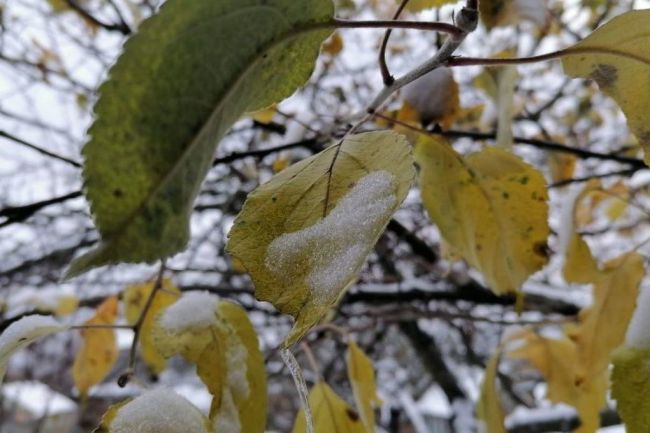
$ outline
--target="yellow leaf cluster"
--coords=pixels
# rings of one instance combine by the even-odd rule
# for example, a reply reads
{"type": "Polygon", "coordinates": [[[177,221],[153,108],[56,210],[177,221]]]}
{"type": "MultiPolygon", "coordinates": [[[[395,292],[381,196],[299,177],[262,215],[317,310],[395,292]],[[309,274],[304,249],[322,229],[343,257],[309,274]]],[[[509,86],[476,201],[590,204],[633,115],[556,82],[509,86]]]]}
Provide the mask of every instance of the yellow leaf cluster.
{"type": "Polygon", "coordinates": [[[75,357],[72,369],[73,380],[82,398],[86,397],[90,388],[99,383],[108,375],[117,360],[119,354],[115,331],[109,328],[101,328],[101,326],[114,324],[118,314],[118,300],[116,295],[108,298],[101,304],[97,308],[94,316],[83,324],[90,328],[80,330],[83,341],[83,345],[75,357]]]}
{"type": "Polygon", "coordinates": [[[500,294],[516,292],[529,276],[543,267],[547,261],[546,241],[549,233],[547,195],[544,178],[536,169],[504,149],[492,147],[463,158],[441,137],[422,137],[416,145],[416,159],[420,167],[420,184],[423,203],[429,215],[455,254],[460,256],[481,272],[492,290],[500,294]]]}

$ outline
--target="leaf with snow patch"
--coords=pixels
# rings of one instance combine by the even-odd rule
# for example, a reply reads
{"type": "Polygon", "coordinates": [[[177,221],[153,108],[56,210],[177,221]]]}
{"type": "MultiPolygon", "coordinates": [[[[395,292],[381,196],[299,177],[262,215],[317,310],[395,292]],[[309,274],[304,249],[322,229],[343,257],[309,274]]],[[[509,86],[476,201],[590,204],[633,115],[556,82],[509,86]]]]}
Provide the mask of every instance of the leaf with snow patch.
{"type": "Polygon", "coordinates": [[[616,407],[624,422],[627,433],[647,433],[650,429],[650,390],[650,348],[642,349],[624,346],[615,351],[612,356],[613,363],[612,380],[612,395],[617,403],[616,407]]]}
{"type": "Polygon", "coordinates": [[[470,264],[481,271],[489,286],[498,294],[516,292],[529,276],[543,267],[548,261],[546,242],[549,233],[547,195],[544,178],[537,170],[513,154],[500,148],[490,147],[466,157],[461,157],[442,137],[421,137],[416,146],[416,159],[420,166],[420,182],[422,199],[430,217],[438,227],[444,239],[451,247],[454,254],[462,257],[470,264]]]}
{"type": "MultiPolygon", "coordinates": [[[[311,390],[309,396],[309,402],[312,414],[314,426],[314,433],[366,433],[364,426],[358,414],[325,383],[321,381],[315,384],[311,390]]],[[[292,433],[307,433],[306,420],[303,409],[297,415],[292,433]]]]}
{"type": "Polygon", "coordinates": [[[22,318],[9,325],[0,335],[0,384],[4,377],[10,356],[40,338],[60,331],[68,329],[68,327],[61,324],[53,318],[49,316],[37,315],[30,315],[22,318]]]}
{"type": "MultiPolygon", "coordinates": [[[[89,328],[80,330],[83,341],[82,345],[75,357],[72,369],[73,380],[82,398],[86,397],[90,388],[99,383],[108,375],[118,358],[119,354],[116,337],[114,329],[104,328],[89,328]]],[[[84,323],[84,325],[91,326],[113,325],[116,319],[118,310],[118,300],[116,296],[111,296],[99,305],[93,317],[84,323]]]]}
{"type": "Polygon", "coordinates": [[[189,240],[189,219],[194,199],[209,168],[218,142],[225,132],[243,113],[258,110],[289,96],[310,77],[321,43],[332,30],[326,28],[333,15],[332,0],[309,0],[301,3],[291,0],[168,0],[161,8],[159,13],[143,22],[137,34],[126,42],[124,52],[110,72],[110,77],[99,89],[100,97],[95,107],[96,120],[89,131],[90,139],[83,149],[85,190],[101,239],[99,246],[75,260],[67,270],[66,277],[72,277],[95,267],[120,262],[153,262],[181,251],[189,240]]]}
{"type": "Polygon", "coordinates": [[[215,431],[257,433],[263,432],[266,424],[266,410],[267,401],[265,368],[256,333],[245,312],[240,306],[227,301],[221,301],[215,296],[205,293],[190,292],[184,295],[174,304],[165,310],[158,318],[154,331],[155,346],[165,358],[178,354],[197,366],[197,374],[205,384],[213,397],[210,412],[210,419],[215,431]]]}
{"type": "Polygon", "coordinates": [[[212,433],[212,429],[207,418],[194,406],[184,398],[170,389],[157,389],[143,394],[134,399],[125,401],[111,406],[103,416],[100,426],[93,433],[212,433]]]}
{"type": "Polygon", "coordinates": [[[629,127],[636,136],[644,149],[646,163],[650,163],[650,91],[650,33],[647,26],[650,21],[650,10],[637,10],[625,13],[614,18],[596,30],[580,42],[562,51],[562,61],[565,72],[572,77],[588,78],[594,80],[602,91],[615,100],[626,115],[629,127]]]}
{"type": "Polygon", "coordinates": [[[372,362],[354,341],[350,341],[348,345],[347,358],[346,356],[347,364],[348,376],[351,383],[354,397],[357,408],[363,424],[367,433],[374,433],[376,430],[374,410],[381,405],[381,400],[378,395],[376,386],[374,368],[372,362]]]}
{"type": "Polygon", "coordinates": [[[481,429],[478,430],[482,433],[506,433],[504,422],[505,416],[497,386],[497,381],[498,367],[501,355],[500,348],[490,359],[486,367],[481,386],[481,391],[477,407],[477,417],[483,424],[481,429]]]}
{"type": "Polygon", "coordinates": [[[257,299],[270,302],[283,313],[290,314],[296,319],[293,329],[285,341],[286,346],[293,344],[324,316],[349,285],[354,282],[363,263],[395,211],[403,201],[412,183],[414,171],[410,147],[404,137],[392,132],[369,132],[348,137],[317,154],[285,169],[249,195],[229,234],[228,251],[243,264],[254,280],[257,299]]]}
{"type": "Polygon", "coordinates": [[[402,94],[405,104],[398,115],[398,120],[409,120],[407,114],[406,119],[399,119],[407,113],[409,108],[415,110],[417,114],[416,118],[424,126],[434,123],[440,124],[444,129],[448,129],[460,115],[460,108],[459,87],[450,68],[446,67],[441,67],[433,70],[417,80],[404,87],[402,94]]]}
{"type": "MultiPolygon", "coordinates": [[[[166,366],[166,360],[157,350],[154,343],[153,330],[157,316],[166,308],[175,302],[181,294],[178,288],[168,279],[163,279],[162,284],[162,290],[157,291],[147,311],[147,315],[143,320],[141,325],[139,342],[142,352],[142,359],[147,364],[154,374],[160,374],[166,366]]],[[[137,323],[155,285],[154,281],[147,283],[130,285],[124,289],[123,298],[127,323],[132,326],[137,323]]]]}

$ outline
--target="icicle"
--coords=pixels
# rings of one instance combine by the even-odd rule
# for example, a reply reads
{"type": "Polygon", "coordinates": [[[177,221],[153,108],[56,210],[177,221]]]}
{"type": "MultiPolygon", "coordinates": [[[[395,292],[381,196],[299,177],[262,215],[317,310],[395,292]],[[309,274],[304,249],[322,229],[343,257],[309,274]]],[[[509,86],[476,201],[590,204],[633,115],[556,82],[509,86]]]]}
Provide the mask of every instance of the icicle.
{"type": "Polygon", "coordinates": [[[280,353],[282,358],[289,370],[292,376],[300,397],[306,419],[307,433],[314,433],[314,430],[312,414],[308,399],[308,390],[301,368],[296,359],[289,349],[281,349],[280,353]]]}

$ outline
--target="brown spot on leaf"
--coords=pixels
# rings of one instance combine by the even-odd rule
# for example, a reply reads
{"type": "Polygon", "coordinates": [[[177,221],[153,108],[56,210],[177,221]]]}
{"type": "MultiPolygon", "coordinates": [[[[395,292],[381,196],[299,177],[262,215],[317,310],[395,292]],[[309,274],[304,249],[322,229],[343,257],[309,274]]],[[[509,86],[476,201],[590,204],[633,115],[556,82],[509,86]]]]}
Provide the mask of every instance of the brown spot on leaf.
{"type": "Polygon", "coordinates": [[[544,241],[538,241],[540,242],[536,242],[533,246],[533,252],[537,255],[542,257],[547,258],[550,256],[550,250],[546,242],[544,241]]]}
{"type": "Polygon", "coordinates": [[[600,88],[606,88],[611,86],[615,84],[618,79],[618,71],[616,67],[612,65],[606,64],[599,64],[594,67],[592,72],[589,77],[594,80],[598,84],[600,88]]]}
{"type": "Polygon", "coordinates": [[[359,415],[357,412],[350,408],[346,408],[346,413],[348,417],[348,418],[354,422],[358,422],[359,420],[359,415]]]}

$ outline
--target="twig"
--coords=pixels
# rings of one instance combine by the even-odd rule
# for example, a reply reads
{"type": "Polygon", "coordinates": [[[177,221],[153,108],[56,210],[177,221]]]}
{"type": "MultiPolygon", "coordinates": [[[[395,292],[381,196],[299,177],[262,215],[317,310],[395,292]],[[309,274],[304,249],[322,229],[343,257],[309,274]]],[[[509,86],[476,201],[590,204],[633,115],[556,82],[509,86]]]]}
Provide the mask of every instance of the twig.
{"type": "Polygon", "coordinates": [[[461,27],[442,22],[403,21],[385,20],[374,20],[368,21],[358,20],[346,20],[333,18],[333,20],[314,26],[317,27],[324,27],[328,28],[332,27],[341,28],[371,28],[384,29],[397,28],[417,30],[433,31],[447,33],[457,38],[464,37],[465,32],[461,27]]]}
{"type": "Polygon", "coordinates": [[[125,35],[129,35],[131,32],[131,30],[122,19],[122,22],[118,24],[112,24],[104,22],[100,20],[86,10],[75,0],[65,0],[69,7],[75,11],[85,19],[98,26],[106,30],[111,31],[117,31],[125,35]]]}
{"type": "Polygon", "coordinates": [[[165,269],[165,263],[164,259],[161,263],[156,280],[147,300],[136,322],[132,327],[134,335],[130,349],[127,368],[124,373],[119,376],[117,382],[120,387],[125,387],[135,372],[137,347],[140,337],[142,326],[150,309],[154,299],[158,292],[162,287],[163,276],[165,269]]]}
{"type": "MultiPolygon", "coordinates": [[[[386,51],[388,42],[392,32],[392,29],[387,29],[385,33],[380,49],[379,54],[379,65],[384,85],[388,86],[392,84],[395,78],[391,75],[386,62],[386,51]]],[[[402,0],[392,19],[396,21],[407,4],[408,4],[409,0],[402,0]]]]}
{"type": "Polygon", "coordinates": [[[63,156],[56,154],[38,146],[28,142],[5,131],[0,130],[0,137],[2,137],[12,141],[13,142],[22,145],[42,154],[57,160],[64,162],[77,168],[81,168],[81,164],[78,162],[63,156]]]}

